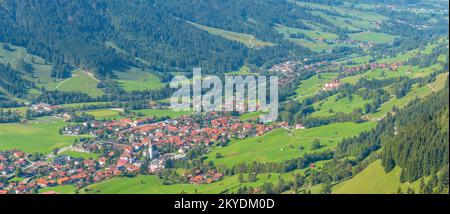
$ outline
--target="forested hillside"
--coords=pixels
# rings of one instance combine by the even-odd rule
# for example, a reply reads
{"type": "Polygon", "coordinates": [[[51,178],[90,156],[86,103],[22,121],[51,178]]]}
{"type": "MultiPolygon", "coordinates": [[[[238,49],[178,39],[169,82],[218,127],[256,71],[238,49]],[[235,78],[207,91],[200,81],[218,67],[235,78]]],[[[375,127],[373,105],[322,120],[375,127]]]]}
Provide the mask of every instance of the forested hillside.
{"type": "MultiPolygon", "coordinates": [[[[68,2],[63,0],[27,1],[4,0],[0,5],[0,41],[7,42],[26,47],[31,53],[36,54],[54,63],[55,71],[62,73],[68,69],[61,69],[61,64],[90,69],[101,75],[109,73],[114,69],[132,65],[147,66],[156,71],[187,71],[194,66],[202,66],[206,72],[220,72],[236,70],[246,61],[260,66],[268,61],[285,58],[294,52],[297,56],[310,54],[307,49],[296,46],[292,47],[282,40],[272,26],[276,23],[297,26],[300,18],[312,17],[289,2],[269,1],[238,1],[232,2],[202,1],[198,3],[181,1],[161,1],[157,0],[145,1],[105,1],[101,0],[73,1],[68,2]],[[241,44],[210,34],[191,25],[186,21],[191,21],[210,26],[238,32],[249,33],[264,41],[277,43],[277,46],[255,49],[248,48],[241,44]],[[211,5],[212,9],[205,10],[206,5],[211,5]],[[106,44],[115,44],[114,48],[106,44]],[[117,51],[117,47],[124,51],[117,51]]],[[[67,74],[55,74],[56,77],[67,77],[67,74]]],[[[321,19],[313,17],[309,19],[321,19]]]]}

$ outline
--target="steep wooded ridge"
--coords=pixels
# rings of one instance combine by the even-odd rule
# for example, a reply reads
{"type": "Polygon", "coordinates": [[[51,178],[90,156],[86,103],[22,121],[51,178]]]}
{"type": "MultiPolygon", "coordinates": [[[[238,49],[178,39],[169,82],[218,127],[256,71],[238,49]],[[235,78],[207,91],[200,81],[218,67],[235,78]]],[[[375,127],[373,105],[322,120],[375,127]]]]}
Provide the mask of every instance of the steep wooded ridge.
{"type": "MultiPolygon", "coordinates": [[[[114,1],[94,0],[74,1],[56,0],[30,1],[24,0],[4,0],[0,5],[0,40],[25,47],[32,53],[51,61],[58,72],[65,72],[69,69],[61,69],[61,63],[96,71],[103,76],[114,68],[142,64],[156,71],[186,71],[195,66],[202,66],[207,72],[219,72],[237,70],[245,61],[259,65],[275,60],[286,58],[291,54],[302,55],[311,54],[307,49],[296,46],[288,46],[288,41],[281,41],[281,36],[271,27],[275,24],[290,24],[301,18],[313,17],[302,11],[292,3],[276,1],[239,0],[230,2],[212,1],[189,2],[183,1],[138,0],[126,1],[112,0],[114,1]],[[218,27],[228,30],[253,34],[258,38],[267,42],[277,43],[279,45],[257,49],[251,49],[240,43],[209,34],[186,21],[191,21],[212,27],[218,27]],[[126,51],[124,52],[106,45],[107,41],[126,51]]],[[[68,74],[54,74],[60,77],[67,77],[68,74]]]]}
{"type": "Polygon", "coordinates": [[[395,116],[394,135],[383,139],[383,143],[385,147],[382,158],[382,162],[387,172],[393,169],[396,165],[402,168],[400,179],[401,182],[410,181],[414,181],[424,176],[435,174],[449,163],[449,100],[448,81],[445,89],[422,100],[413,102],[405,109],[401,111],[395,116]]]}

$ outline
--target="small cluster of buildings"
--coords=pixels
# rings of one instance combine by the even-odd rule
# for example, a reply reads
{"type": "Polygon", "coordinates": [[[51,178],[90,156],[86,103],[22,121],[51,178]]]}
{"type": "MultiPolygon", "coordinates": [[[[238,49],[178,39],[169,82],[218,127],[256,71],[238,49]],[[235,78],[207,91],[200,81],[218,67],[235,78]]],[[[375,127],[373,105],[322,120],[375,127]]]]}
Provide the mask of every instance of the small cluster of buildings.
{"type": "Polygon", "coordinates": [[[208,170],[208,171],[204,173],[197,169],[194,175],[184,175],[189,178],[189,182],[192,184],[207,184],[215,182],[220,180],[224,177],[223,173],[219,172],[216,170],[208,170]]]}
{"type": "Polygon", "coordinates": [[[53,106],[46,103],[37,103],[39,104],[34,104],[29,107],[29,110],[39,113],[50,112],[54,110],[59,108],[59,106],[53,106]]]}
{"type": "Polygon", "coordinates": [[[338,89],[341,85],[340,81],[337,79],[335,80],[334,80],[328,83],[326,83],[322,89],[322,90],[326,91],[330,91],[333,90],[338,89]]]}
{"type": "Polygon", "coordinates": [[[358,66],[355,66],[347,68],[344,72],[347,73],[355,73],[364,72],[369,70],[378,69],[376,68],[384,69],[388,69],[391,71],[396,71],[400,68],[399,67],[404,65],[406,63],[402,62],[395,62],[390,64],[384,63],[374,63],[366,64],[358,66]]]}

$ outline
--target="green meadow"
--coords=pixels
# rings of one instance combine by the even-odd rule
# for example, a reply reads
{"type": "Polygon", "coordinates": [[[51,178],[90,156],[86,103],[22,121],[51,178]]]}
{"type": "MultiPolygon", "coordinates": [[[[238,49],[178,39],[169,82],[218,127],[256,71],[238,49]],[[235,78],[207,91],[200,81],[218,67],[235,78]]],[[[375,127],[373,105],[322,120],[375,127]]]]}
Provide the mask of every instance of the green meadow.
{"type": "Polygon", "coordinates": [[[58,153],[62,155],[67,155],[75,158],[92,159],[96,159],[100,157],[100,154],[92,153],[81,152],[71,151],[64,151],[66,152],[58,153]]]}
{"type": "Polygon", "coordinates": [[[429,95],[435,91],[438,91],[444,88],[449,72],[443,73],[437,76],[434,82],[427,85],[421,87],[417,84],[413,85],[409,93],[405,96],[399,99],[395,97],[391,97],[387,102],[383,103],[377,112],[372,114],[368,114],[366,118],[373,120],[377,120],[385,116],[389,112],[390,112],[395,105],[398,108],[402,108],[406,106],[410,102],[415,99],[419,98],[423,98],[429,95]]]}
{"type": "Polygon", "coordinates": [[[330,33],[325,32],[320,29],[316,27],[316,30],[308,30],[296,28],[289,27],[278,25],[275,29],[280,33],[284,35],[284,39],[291,41],[297,44],[308,48],[312,51],[317,52],[330,51],[338,45],[331,42],[336,39],[337,35],[330,33]],[[309,38],[291,38],[289,35],[293,33],[297,34],[299,33],[304,34],[309,38]]]}
{"type": "Polygon", "coordinates": [[[117,71],[113,73],[117,78],[117,80],[123,88],[127,91],[131,91],[154,90],[162,88],[164,85],[156,74],[148,71],[144,71],[138,68],[133,67],[123,71],[117,71]]]}
{"type": "Polygon", "coordinates": [[[342,78],[340,81],[344,83],[356,84],[360,79],[365,78],[370,80],[377,79],[383,79],[401,77],[417,78],[426,76],[442,68],[442,66],[439,62],[435,64],[424,68],[420,68],[417,66],[400,66],[397,71],[392,71],[388,69],[384,69],[380,68],[372,69],[366,72],[355,75],[342,78]]]}
{"type": "Polygon", "coordinates": [[[351,98],[347,97],[339,98],[341,99],[336,100],[337,96],[338,95],[334,95],[328,98],[313,105],[316,111],[309,116],[314,117],[324,117],[331,116],[338,112],[346,113],[350,113],[355,109],[360,108],[364,109],[365,104],[367,104],[371,102],[371,100],[364,100],[361,96],[354,94],[353,94],[351,98]]]}
{"type": "Polygon", "coordinates": [[[76,192],[76,188],[73,186],[69,185],[65,185],[63,186],[45,187],[46,188],[39,189],[38,193],[41,194],[46,192],[53,191],[59,194],[74,194],[76,192]]]}
{"type": "Polygon", "coordinates": [[[21,69],[19,65],[19,61],[23,59],[23,61],[31,65],[35,74],[32,76],[28,74],[25,74],[24,77],[29,80],[34,82],[38,87],[43,87],[49,90],[53,90],[60,81],[58,80],[54,80],[51,75],[52,64],[48,63],[42,58],[38,56],[28,53],[26,49],[22,47],[11,45],[9,45],[12,50],[7,50],[2,48],[4,43],[0,43],[0,63],[5,64],[9,64],[15,69],[21,71],[21,69]]]}
{"type": "Polygon", "coordinates": [[[251,112],[243,114],[238,118],[243,121],[253,120],[257,120],[259,117],[259,116],[263,114],[262,112],[257,111],[255,112],[251,112]]]}
{"type": "Polygon", "coordinates": [[[229,40],[240,42],[250,48],[258,48],[266,46],[272,46],[273,44],[269,42],[265,42],[257,39],[252,35],[243,33],[239,33],[220,29],[211,27],[191,22],[187,22],[198,28],[202,30],[206,31],[210,34],[219,36],[229,40]]]}
{"type": "Polygon", "coordinates": [[[258,73],[251,72],[249,67],[247,66],[242,66],[239,70],[235,71],[226,72],[225,75],[241,75],[243,76],[248,75],[252,75],[256,76],[260,74],[258,73]]]}
{"type": "Polygon", "coordinates": [[[380,160],[379,160],[371,164],[365,169],[352,178],[336,185],[333,188],[333,193],[336,194],[392,194],[396,193],[399,187],[405,192],[408,187],[414,189],[417,194],[420,186],[418,181],[411,183],[400,183],[400,178],[401,168],[397,167],[390,172],[386,174],[380,160]]]}
{"type": "Polygon", "coordinates": [[[316,94],[322,89],[325,84],[337,78],[338,74],[339,73],[321,73],[319,79],[319,75],[316,75],[306,80],[301,81],[299,87],[295,90],[298,95],[298,99],[301,101],[316,94]]]}
{"type": "Polygon", "coordinates": [[[80,193],[91,194],[177,194],[181,193],[194,194],[194,193],[203,194],[236,193],[239,187],[251,187],[256,188],[261,186],[265,183],[271,183],[275,184],[281,177],[286,181],[290,181],[294,178],[293,174],[298,172],[294,171],[294,172],[279,174],[281,173],[274,173],[258,174],[256,182],[248,182],[248,176],[244,174],[244,183],[240,183],[238,175],[228,176],[223,179],[223,180],[209,184],[202,184],[198,185],[190,184],[185,184],[163,185],[163,182],[158,177],[151,175],[140,175],[132,178],[126,177],[118,177],[99,183],[91,185],[81,190],[80,193]]]}
{"type": "Polygon", "coordinates": [[[119,110],[109,109],[98,109],[96,110],[86,111],[87,114],[90,114],[94,116],[96,120],[110,119],[114,120],[115,119],[119,119],[122,117],[119,115],[120,111],[119,110]]]}
{"type": "Polygon", "coordinates": [[[351,35],[351,39],[352,38],[355,40],[366,42],[371,42],[377,44],[384,44],[393,42],[393,41],[395,37],[387,34],[374,32],[362,32],[360,33],[356,33],[351,35]]]}
{"type": "Polygon", "coordinates": [[[171,109],[143,109],[141,110],[134,110],[133,112],[144,115],[146,117],[152,117],[159,118],[163,117],[176,118],[185,115],[191,114],[191,112],[187,111],[175,111],[171,109]]]}
{"type": "Polygon", "coordinates": [[[306,153],[323,151],[328,149],[332,149],[345,137],[349,137],[357,134],[362,131],[369,130],[375,126],[374,122],[360,124],[350,123],[338,123],[302,130],[297,130],[275,129],[262,136],[244,139],[232,140],[226,147],[216,147],[210,151],[206,161],[212,161],[217,165],[233,166],[240,163],[256,161],[263,162],[277,162],[300,157],[306,153]],[[318,139],[322,147],[313,151],[311,149],[313,142],[318,139]],[[224,157],[216,158],[216,153],[219,153],[224,157]],[[299,149],[300,145],[303,149],[299,149]]]}
{"type": "Polygon", "coordinates": [[[278,32],[289,35],[290,34],[295,34],[299,33],[304,34],[308,37],[315,40],[326,41],[331,41],[337,39],[338,37],[336,34],[325,32],[318,30],[308,30],[296,28],[288,27],[279,25],[276,29],[277,29],[278,32]]]}
{"type": "Polygon", "coordinates": [[[0,150],[4,150],[19,149],[28,153],[38,152],[43,153],[49,153],[55,148],[63,147],[72,144],[77,137],[69,136],[63,136],[59,134],[59,129],[65,126],[64,122],[51,120],[49,118],[49,122],[39,121],[41,122],[35,122],[31,121],[27,124],[10,123],[4,124],[0,124],[0,150]]]}
{"type": "Polygon", "coordinates": [[[60,91],[76,91],[85,93],[93,97],[97,97],[103,95],[103,91],[101,89],[97,88],[98,80],[95,79],[87,73],[82,71],[76,70],[78,71],[73,72],[72,77],[66,79],[59,83],[55,88],[56,89],[60,91]]]}

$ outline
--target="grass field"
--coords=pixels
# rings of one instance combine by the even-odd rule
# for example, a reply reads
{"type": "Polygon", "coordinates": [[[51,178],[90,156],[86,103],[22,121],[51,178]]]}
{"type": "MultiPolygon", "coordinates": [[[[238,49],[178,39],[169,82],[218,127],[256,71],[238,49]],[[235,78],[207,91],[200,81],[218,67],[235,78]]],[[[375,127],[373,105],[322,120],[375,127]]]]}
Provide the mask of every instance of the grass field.
{"type": "Polygon", "coordinates": [[[414,85],[409,93],[405,96],[399,99],[393,97],[389,100],[381,105],[377,113],[369,114],[367,115],[368,119],[377,120],[385,116],[389,112],[390,112],[395,105],[398,108],[402,108],[408,104],[408,103],[417,98],[422,98],[427,96],[435,91],[438,91],[444,88],[448,76],[448,72],[440,74],[436,77],[436,81],[430,84],[419,87],[419,85],[414,85]]]}
{"type": "Polygon", "coordinates": [[[86,73],[78,70],[78,71],[73,72],[73,76],[70,78],[66,79],[60,83],[54,88],[61,91],[76,91],[85,93],[93,97],[97,97],[103,95],[103,91],[101,89],[97,88],[98,81],[86,73]]]}
{"type": "Polygon", "coordinates": [[[336,100],[337,95],[334,95],[320,102],[316,103],[313,105],[316,111],[309,116],[314,117],[322,117],[331,116],[338,112],[346,113],[350,113],[355,109],[360,108],[364,109],[365,104],[369,103],[372,101],[370,100],[363,100],[361,96],[354,94],[353,94],[351,100],[347,97],[342,98],[338,100],[336,100]]]}
{"type": "Polygon", "coordinates": [[[339,37],[335,34],[322,31],[318,30],[308,30],[283,26],[281,26],[281,25],[276,28],[278,32],[289,35],[290,34],[295,34],[299,33],[304,34],[308,37],[314,40],[323,41],[332,41],[338,38],[339,37]]]}
{"type": "MultiPolygon", "coordinates": [[[[181,193],[194,194],[192,193],[206,194],[235,193],[239,187],[254,187],[254,188],[262,186],[265,182],[276,183],[280,177],[287,181],[292,180],[294,176],[291,175],[296,172],[292,172],[283,174],[275,173],[259,174],[257,177],[257,181],[240,183],[237,175],[225,177],[223,180],[209,184],[202,184],[198,185],[188,184],[163,185],[161,180],[158,177],[150,175],[141,175],[133,178],[123,177],[118,177],[96,184],[91,185],[80,191],[80,193],[95,194],[177,194],[181,193]]],[[[244,175],[244,180],[247,180],[247,175],[244,175]]]]}
{"type": "Polygon", "coordinates": [[[385,173],[384,169],[381,164],[380,159],[370,165],[354,177],[349,180],[343,182],[333,187],[333,193],[338,194],[391,194],[396,193],[399,187],[405,192],[408,187],[413,188],[417,194],[419,188],[419,182],[417,181],[410,183],[400,183],[400,177],[401,169],[398,167],[394,168],[391,172],[385,173]]]}
{"type": "Polygon", "coordinates": [[[417,78],[426,76],[442,68],[442,66],[439,62],[435,64],[424,68],[420,68],[417,66],[400,66],[397,71],[391,71],[388,69],[384,69],[378,68],[370,70],[366,72],[355,75],[342,78],[340,82],[345,83],[356,84],[360,78],[365,78],[370,80],[375,79],[383,79],[399,77],[405,76],[411,78],[417,78]]]}
{"type": "Polygon", "coordinates": [[[269,42],[262,41],[257,39],[252,35],[243,33],[239,33],[210,27],[203,25],[191,22],[187,22],[189,23],[196,27],[209,33],[213,35],[216,35],[224,38],[230,40],[242,43],[243,44],[250,48],[258,48],[266,46],[272,46],[273,44],[269,42]]]}
{"type": "Polygon", "coordinates": [[[377,44],[384,44],[393,42],[393,41],[395,37],[387,34],[382,33],[370,32],[363,32],[359,33],[356,33],[349,36],[355,40],[367,42],[371,42],[377,44]]]}
{"type": "Polygon", "coordinates": [[[121,85],[126,91],[149,90],[154,90],[162,88],[164,85],[156,74],[146,71],[144,71],[138,68],[133,67],[123,71],[117,71],[113,73],[117,78],[118,81],[121,85]]]}
{"type": "Polygon", "coordinates": [[[218,165],[232,166],[244,162],[250,162],[254,161],[265,162],[278,162],[299,157],[304,154],[309,152],[321,151],[334,148],[338,142],[345,137],[349,137],[357,134],[362,131],[369,130],[375,126],[374,122],[357,124],[353,123],[337,123],[319,127],[302,130],[291,130],[279,129],[273,130],[265,135],[258,137],[249,138],[241,140],[232,140],[228,146],[224,147],[216,147],[210,151],[207,161],[211,160],[218,165]],[[322,146],[320,149],[311,151],[311,147],[315,139],[319,139],[322,146]],[[217,159],[214,155],[219,152],[224,157],[217,159]],[[299,146],[305,147],[300,151],[299,146]]]}
{"type": "Polygon", "coordinates": [[[302,81],[301,81],[299,86],[296,90],[297,95],[298,93],[298,98],[300,101],[304,100],[304,99],[312,96],[319,92],[325,84],[326,83],[331,81],[337,77],[339,73],[323,73],[319,75],[321,76],[316,75],[306,80],[302,81]]]}
{"type": "Polygon", "coordinates": [[[76,190],[77,189],[73,186],[69,185],[65,185],[64,186],[46,187],[41,189],[37,192],[41,194],[49,191],[54,191],[59,194],[74,194],[76,190]]]}
{"type": "Polygon", "coordinates": [[[249,67],[247,66],[242,66],[239,70],[235,71],[226,72],[225,75],[242,75],[240,76],[252,75],[256,76],[260,74],[259,73],[255,73],[251,72],[249,67]]]}
{"type": "Polygon", "coordinates": [[[315,28],[318,30],[306,30],[297,28],[293,28],[279,25],[275,28],[279,33],[283,34],[285,39],[310,49],[312,51],[317,52],[321,52],[325,51],[326,52],[330,51],[339,44],[332,44],[331,41],[337,38],[337,35],[330,33],[325,32],[320,30],[321,29],[315,28]],[[290,35],[292,33],[302,33],[306,35],[310,39],[304,38],[291,38],[290,35]]]}
{"type": "Polygon", "coordinates": [[[24,75],[25,78],[29,80],[34,82],[39,87],[43,87],[49,90],[53,90],[60,81],[55,80],[51,77],[51,73],[52,65],[40,57],[28,53],[25,48],[17,46],[11,45],[10,46],[12,50],[6,50],[1,47],[5,44],[0,42],[0,63],[5,64],[10,64],[14,69],[22,72],[18,65],[21,59],[32,66],[35,78],[28,74],[24,75]]]}
{"type": "Polygon", "coordinates": [[[118,114],[121,112],[117,110],[107,109],[98,109],[96,110],[86,111],[87,114],[90,114],[94,116],[96,120],[111,119],[118,119],[122,117],[118,114]]]}
{"type": "Polygon", "coordinates": [[[264,113],[260,112],[256,111],[257,112],[251,112],[243,114],[238,118],[243,121],[254,120],[258,120],[256,119],[260,118],[258,117],[264,113]]]}
{"type": "Polygon", "coordinates": [[[66,151],[59,154],[64,155],[68,155],[75,158],[92,159],[96,159],[100,157],[100,154],[92,153],[79,152],[73,151],[66,151]]]}
{"type": "Polygon", "coordinates": [[[37,122],[31,122],[25,125],[15,123],[5,124],[0,124],[0,150],[4,150],[19,149],[25,152],[30,153],[36,152],[45,153],[51,152],[53,148],[63,147],[72,144],[77,137],[59,135],[58,130],[66,125],[61,121],[55,121],[49,117],[48,122],[44,122],[45,118],[41,118],[41,121],[37,122]]]}
{"type": "Polygon", "coordinates": [[[180,111],[174,111],[170,109],[144,109],[140,110],[134,110],[133,112],[139,113],[144,115],[146,117],[152,117],[159,118],[163,117],[176,118],[181,116],[190,114],[192,112],[180,111]]]}

